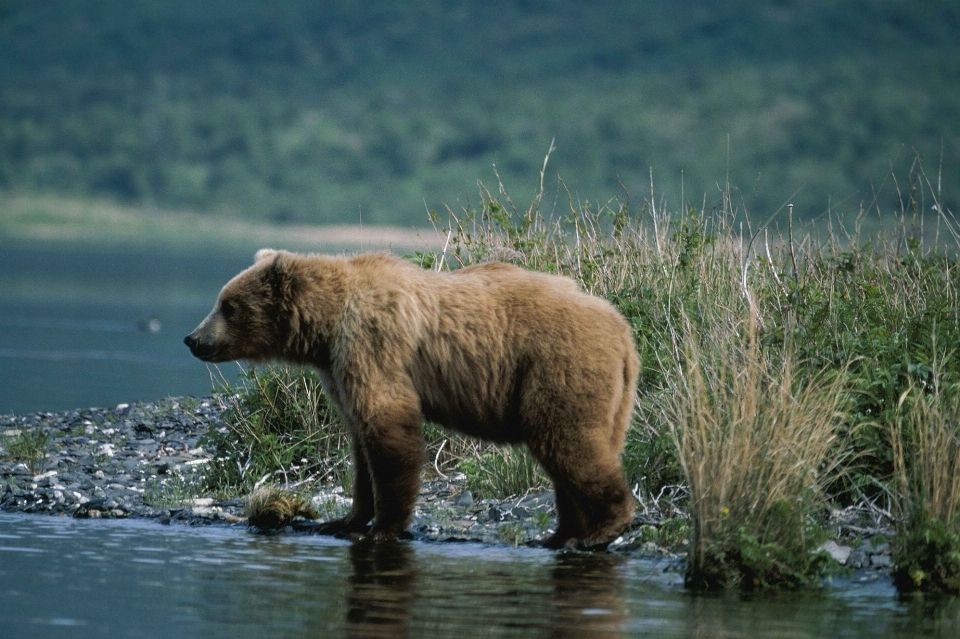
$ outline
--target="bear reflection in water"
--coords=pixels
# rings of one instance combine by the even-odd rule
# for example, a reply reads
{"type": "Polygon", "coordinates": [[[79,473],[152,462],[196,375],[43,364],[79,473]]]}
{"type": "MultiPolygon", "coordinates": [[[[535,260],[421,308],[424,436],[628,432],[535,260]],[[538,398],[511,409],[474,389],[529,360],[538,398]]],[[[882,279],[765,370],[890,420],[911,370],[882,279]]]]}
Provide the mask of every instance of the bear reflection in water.
{"type": "Polygon", "coordinates": [[[617,636],[629,619],[624,595],[625,583],[621,568],[626,558],[615,554],[563,552],[556,555],[550,573],[551,590],[545,590],[541,573],[505,575],[500,572],[471,571],[470,578],[450,582],[446,570],[433,571],[411,544],[363,539],[351,545],[349,552],[352,568],[346,606],[345,637],[415,637],[414,628],[428,628],[445,636],[470,636],[482,628],[495,635],[494,628],[526,628],[531,631],[547,631],[549,637],[578,639],[617,636]],[[477,597],[478,587],[484,596],[477,597]]]}
{"type": "Polygon", "coordinates": [[[315,367],[328,395],[348,426],[355,472],[352,510],[345,518],[326,524],[325,532],[393,540],[403,533],[411,518],[425,454],[422,425],[425,420],[494,442],[526,445],[554,482],[559,524],[545,544],[550,547],[603,548],[623,531],[632,518],[634,504],[619,462],[633,406],[639,365],[629,325],[609,302],[582,292],[573,280],[500,263],[486,263],[443,273],[425,270],[388,254],[365,254],[352,257],[309,255],[264,249],[257,253],[254,264],[225,284],[212,311],[185,340],[194,355],[204,361],[278,361],[315,367]]]}

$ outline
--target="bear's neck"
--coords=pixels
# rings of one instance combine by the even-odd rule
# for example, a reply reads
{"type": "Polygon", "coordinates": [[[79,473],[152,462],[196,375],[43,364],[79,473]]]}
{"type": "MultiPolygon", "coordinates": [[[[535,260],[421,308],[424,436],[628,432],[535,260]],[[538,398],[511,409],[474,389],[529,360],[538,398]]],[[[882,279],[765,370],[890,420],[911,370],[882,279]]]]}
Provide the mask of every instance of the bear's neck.
{"type": "Polygon", "coordinates": [[[331,350],[335,337],[336,327],[340,325],[346,302],[347,276],[344,262],[341,258],[325,256],[309,256],[298,259],[292,267],[296,271],[290,274],[298,279],[293,294],[280,314],[285,324],[285,346],[283,360],[300,365],[310,365],[323,370],[329,370],[331,365],[331,350]]]}

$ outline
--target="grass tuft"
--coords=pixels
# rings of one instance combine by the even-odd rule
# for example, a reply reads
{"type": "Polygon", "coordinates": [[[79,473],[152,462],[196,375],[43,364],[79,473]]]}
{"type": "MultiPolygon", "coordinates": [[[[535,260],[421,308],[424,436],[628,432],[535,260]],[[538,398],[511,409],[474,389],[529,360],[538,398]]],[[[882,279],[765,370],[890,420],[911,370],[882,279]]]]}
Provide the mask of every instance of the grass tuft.
{"type": "Polygon", "coordinates": [[[895,470],[896,502],[900,527],[893,545],[893,557],[895,562],[894,581],[902,592],[921,591],[960,593],[960,388],[945,389],[935,384],[932,389],[915,386],[905,391],[900,401],[900,416],[893,424],[891,439],[895,470]]]}
{"type": "Polygon", "coordinates": [[[550,487],[550,482],[541,468],[525,448],[509,447],[498,449],[493,449],[479,456],[465,458],[456,467],[466,475],[467,486],[478,498],[504,498],[522,495],[534,490],[542,490],[550,487]]]}
{"type": "Polygon", "coordinates": [[[752,316],[740,321],[717,322],[706,334],[685,326],[683,363],[669,383],[662,401],[690,493],[693,533],[686,578],[688,586],[699,589],[792,587],[814,583],[830,565],[816,550],[826,537],[814,522],[814,515],[823,502],[825,489],[843,459],[837,431],[843,417],[845,397],[842,375],[823,375],[797,379],[797,368],[789,353],[761,349],[755,321],[752,316]]]}
{"type": "Polygon", "coordinates": [[[211,429],[206,438],[206,444],[213,447],[216,455],[205,471],[205,480],[211,490],[249,492],[266,483],[281,482],[285,485],[319,483],[337,483],[350,485],[350,464],[346,433],[334,410],[321,391],[319,380],[312,371],[283,367],[269,367],[264,369],[252,369],[241,376],[241,388],[234,388],[224,381],[218,395],[225,409],[223,416],[227,426],[211,429]]]}
{"type": "Polygon", "coordinates": [[[43,463],[49,447],[49,435],[39,426],[31,429],[16,431],[9,434],[0,434],[0,453],[3,458],[24,463],[35,476],[43,470],[43,463]]]}

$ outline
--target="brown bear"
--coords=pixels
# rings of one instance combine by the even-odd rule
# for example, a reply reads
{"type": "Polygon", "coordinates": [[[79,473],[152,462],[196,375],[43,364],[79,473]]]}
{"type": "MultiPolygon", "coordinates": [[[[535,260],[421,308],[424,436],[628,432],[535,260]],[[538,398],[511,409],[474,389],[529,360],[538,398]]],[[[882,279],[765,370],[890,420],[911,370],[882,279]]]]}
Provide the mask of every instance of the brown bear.
{"type": "Polygon", "coordinates": [[[212,311],[185,341],[195,356],[208,362],[273,360],[314,367],[348,427],[355,471],[352,511],[343,519],[330,523],[327,532],[366,533],[375,538],[394,538],[405,531],[417,497],[425,453],[422,425],[425,420],[492,442],[526,445],[554,482],[558,517],[556,532],[544,543],[550,547],[604,547],[621,533],[632,518],[634,504],[619,462],[633,407],[639,365],[629,325],[608,301],[583,293],[573,280],[500,263],[486,263],[448,272],[428,271],[388,254],[364,254],[351,257],[294,254],[265,248],[257,253],[254,264],[225,284],[212,311]]]}

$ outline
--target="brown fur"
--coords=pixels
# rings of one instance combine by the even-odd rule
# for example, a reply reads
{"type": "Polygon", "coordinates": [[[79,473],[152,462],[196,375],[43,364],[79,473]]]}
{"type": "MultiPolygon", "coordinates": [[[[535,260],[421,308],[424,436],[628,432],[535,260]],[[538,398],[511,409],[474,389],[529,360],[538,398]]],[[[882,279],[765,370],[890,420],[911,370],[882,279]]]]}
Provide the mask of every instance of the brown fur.
{"type": "Polygon", "coordinates": [[[226,284],[212,312],[185,341],[203,361],[276,360],[314,366],[351,432],[356,475],[353,510],[333,528],[362,533],[373,518],[372,536],[388,538],[398,536],[408,524],[417,494],[424,454],[421,426],[425,419],[495,443],[526,444],[555,483],[559,522],[549,546],[604,546],[621,532],[632,517],[633,501],[622,474],[620,456],[633,405],[638,363],[629,326],[610,303],[582,292],[571,279],[523,270],[503,263],[487,263],[448,273],[430,272],[383,253],[352,257],[304,256],[264,249],[257,253],[255,264],[226,284]]]}

